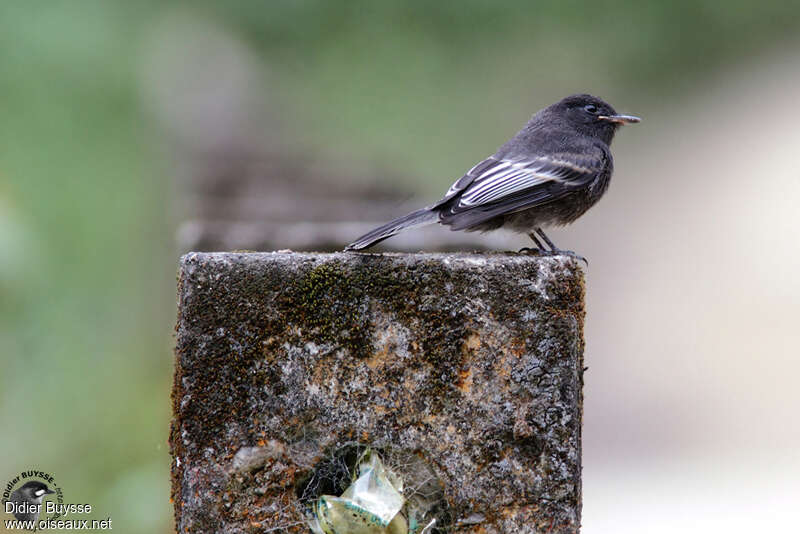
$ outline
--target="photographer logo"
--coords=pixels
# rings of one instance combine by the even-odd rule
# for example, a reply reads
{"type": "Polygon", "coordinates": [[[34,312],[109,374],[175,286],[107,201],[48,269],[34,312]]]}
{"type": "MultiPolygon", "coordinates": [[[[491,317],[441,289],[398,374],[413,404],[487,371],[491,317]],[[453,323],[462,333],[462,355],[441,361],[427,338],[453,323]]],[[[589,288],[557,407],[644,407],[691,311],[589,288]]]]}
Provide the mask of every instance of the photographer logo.
{"type": "Polygon", "coordinates": [[[6,516],[2,521],[7,531],[20,530],[36,531],[47,530],[112,530],[112,521],[110,517],[100,520],[87,517],[92,513],[92,506],[86,503],[74,504],[64,502],[64,493],[52,474],[36,469],[31,469],[17,474],[3,486],[2,501],[2,508],[6,516]]]}

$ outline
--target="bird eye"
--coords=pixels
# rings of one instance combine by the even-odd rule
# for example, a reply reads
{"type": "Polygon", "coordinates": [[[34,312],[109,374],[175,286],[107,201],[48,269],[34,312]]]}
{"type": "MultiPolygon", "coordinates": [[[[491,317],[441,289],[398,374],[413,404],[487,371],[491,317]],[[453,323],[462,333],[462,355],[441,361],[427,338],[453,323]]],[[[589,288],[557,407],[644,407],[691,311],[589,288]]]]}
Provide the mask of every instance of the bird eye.
{"type": "Polygon", "coordinates": [[[590,113],[595,113],[599,110],[598,109],[595,105],[591,104],[589,104],[584,107],[584,110],[590,113]]]}

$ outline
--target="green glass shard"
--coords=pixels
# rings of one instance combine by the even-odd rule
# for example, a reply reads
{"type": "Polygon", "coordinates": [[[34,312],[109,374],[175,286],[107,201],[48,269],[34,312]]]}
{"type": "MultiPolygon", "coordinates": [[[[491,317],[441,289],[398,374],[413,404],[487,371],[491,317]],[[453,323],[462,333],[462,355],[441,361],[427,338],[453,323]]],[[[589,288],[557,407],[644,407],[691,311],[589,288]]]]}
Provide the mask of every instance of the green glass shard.
{"type": "Polygon", "coordinates": [[[318,499],[310,525],[315,534],[411,534],[406,520],[401,511],[406,501],[402,494],[403,480],[384,466],[379,456],[368,448],[358,461],[353,481],[340,497],[324,495],[318,499]]]}

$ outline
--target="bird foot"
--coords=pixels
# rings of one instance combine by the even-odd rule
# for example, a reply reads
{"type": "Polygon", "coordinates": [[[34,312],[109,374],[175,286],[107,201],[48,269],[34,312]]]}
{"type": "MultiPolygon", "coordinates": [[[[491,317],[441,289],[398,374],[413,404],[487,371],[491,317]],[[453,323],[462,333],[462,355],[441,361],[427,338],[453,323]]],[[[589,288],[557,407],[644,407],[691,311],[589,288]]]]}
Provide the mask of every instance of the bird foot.
{"type": "Polygon", "coordinates": [[[549,252],[539,248],[533,247],[523,247],[516,253],[520,254],[541,255],[545,255],[549,252]]]}

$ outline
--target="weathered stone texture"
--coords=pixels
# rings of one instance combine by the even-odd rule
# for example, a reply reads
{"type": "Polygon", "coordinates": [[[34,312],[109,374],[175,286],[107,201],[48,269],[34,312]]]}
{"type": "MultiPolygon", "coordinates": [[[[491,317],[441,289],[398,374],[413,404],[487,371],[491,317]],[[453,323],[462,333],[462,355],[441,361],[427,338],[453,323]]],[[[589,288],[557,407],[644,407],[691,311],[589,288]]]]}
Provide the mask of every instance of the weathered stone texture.
{"type": "Polygon", "coordinates": [[[446,501],[438,532],[481,533],[577,532],[581,518],[581,435],[584,293],[582,269],[573,258],[512,254],[308,254],[304,253],[218,254],[191,253],[181,259],[171,446],[176,529],[180,532],[307,532],[300,495],[315,467],[346,445],[368,444],[380,451],[407,453],[423,458],[438,478],[446,501]]]}

